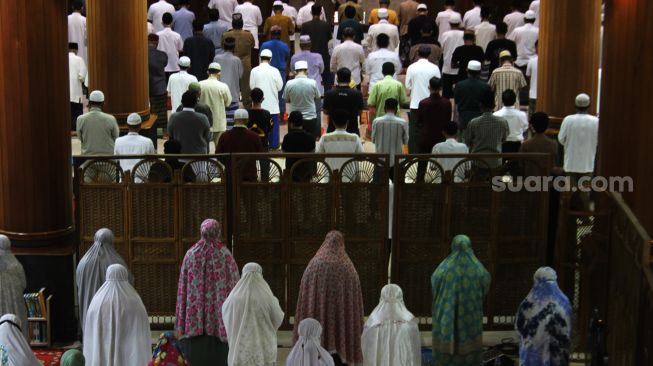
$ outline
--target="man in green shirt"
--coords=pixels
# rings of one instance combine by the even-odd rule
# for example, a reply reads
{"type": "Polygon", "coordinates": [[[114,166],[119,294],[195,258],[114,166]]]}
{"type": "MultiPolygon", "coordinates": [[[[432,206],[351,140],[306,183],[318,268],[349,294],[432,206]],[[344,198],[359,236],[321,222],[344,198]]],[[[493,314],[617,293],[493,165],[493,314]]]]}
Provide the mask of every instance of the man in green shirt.
{"type": "MultiPolygon", "coordinates": [[[[385,101],[390,98],[396,99],[401,107],[406,107],[409,102],[406,92],[405,86],[400,82],[394,79],[395,68],[394,64],[390,62],[386,62],[382,66],[383,79],[375,84],[370,93],[368,99],[368,106],[375,109],[375,116],[381,116],[385,115],[385,101]]],[[[397,108],[396,115],[400,117],[400,108],[397,108]]],[[[374,119],[370,116],[370,122],[374,119]]]]}
{"type": "Polygon", "coordinates": [[[85,114],[78,117],[76,129],[81,143],[81,151],[82,155],[113,155],[115,142],[119,134],[119,130],[117,122],[114,116],[102,112],[102,108],[104,103],[104,94],[100,91],[95,90],[91,93],[89,99],[89,111],[85,114]]]}

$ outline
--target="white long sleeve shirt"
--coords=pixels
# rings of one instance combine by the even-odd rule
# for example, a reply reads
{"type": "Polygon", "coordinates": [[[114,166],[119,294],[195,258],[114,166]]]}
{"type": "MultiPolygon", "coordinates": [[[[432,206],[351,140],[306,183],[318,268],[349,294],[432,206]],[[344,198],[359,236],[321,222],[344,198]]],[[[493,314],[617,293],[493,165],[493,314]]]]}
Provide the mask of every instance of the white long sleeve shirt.
{"type": "Polygon", "coordinates": [[[263,23],[262,15],[259,7],[253,4],[249,1],[245,1],[245,2],[239,5],[234,9],[234,13],[241,13],[244,25],[242,29],[249,31],[253,35],[255,42],[255,47],[253,48],[259,49],[258,31],[258,27],[263,23]]]}
{"type": "Polygon", "coordinates": [[[465,44],[463,39],[464,33],[462,30],[450,30],[441,35],[441,42],[443,53],[443,66],[442,73],[450,75],[458,75],[458,69],[451,66],[452,57],[455,49],[465,44]]]}
{"type": "Polygon", "coordinates": [[[154,32],[158,32],[163,31],[164,27],[162,23],[162,17],[165,13],[169,13],[174,16],[175,11],[175,7],[171,4],[164,0],[159,0],[158,2],[154,3],[149,7],[147,16],[148,20],[152,22],[154,32]]]}
{"type": "Polygon", "coordinates": [[[68,16],[68,41],[71,42],[77,43],[78,47],[77,55],[83,59],[86,65],[88,64],[87,51],[87,25],[86,18],[77,12],[74,12],[68,16]]]}
{"type": "Polygon", "coordinates": [[[179,54],[183,49],[183,41],[180,34],[176,33],[171,28],[167,27],[156,34],[159,36],[159,41],[157,49],[166,53],[168,57],[168,62],[165,68],[165,72],[175,72],[181,70],[178,64],[179,58],[179,54]]]}
{"type": "Polygon", "coordinates": [[[430,62],[426,58],[422,58],[417,61],[408,67],[406,75],[405,84],[406,88],[410,90],[410,109],[418,109],[420,101],[430,96],[429,86],[429,82],[432,77],[441,78],[441,73],[438,66],[430,62]]]}
{"type": "Polygon", "coordinates": [[[474,8],[468,11],[464,14],[463,21],[463,28],[468,29],[473,29],[481,23],[481,10],[480,6],[475,6],[474,8]]]}
{"type": "Polygon", "coordinates": [[[251,70],[250,79],[250,89],[258,88],[262,90],[264,94],[264,99],[262,103],[262,108],[266,110],[272,115],[280,113],[278,96],[278,92],[282,90],[283,86],[283,81],[279,72],[277,69],[266,62],[263,62],[259,65],[251,70]]]}
{"type": "Polygon", "coordinates": [[[382,48],[369,54],[366,61],[365,66],[366,74],[370,77],[369,86],[369,90],[372,90],[376,83],[384,78],[382,71],[382,65],[387,62],[392,62],[395,66],[395,72],[394,77],[396,78],[401,68],[401,62],[397,53],[386,48],[382,48]]]}
{"type": "Polygon", "coordinates": [[[521,67],[526,66],[530,58],[536,54],[536,50],[535,43],[538,41],[539,29],[529,22],[524,25],[516,28],[508,38],[515,42],[517,51],[517,58],[515,62],[516,65],[521,67]]]}
{"type": "Polygon", "coordinates": [[[193,82],[198,82],[197,78],[193,75],[184,70],[182,70],[177,73],[171,75],[168,81],[167,90],[171,98],[172,111],[175,112],[181,104],[182,97],[184,93],[188,90],[188,86],[193,82]]]}
{"type": "Polygon", "coordinates": [[[362,46],[350,40],[346,40],[346,41],[336,46],[335,47],[330,61],[331,63],[331,70],[334,72],[344,67],[348,68],[351,72],[352,79],[358,86],[362,81],[362,77],[361,73],[362,67],[365,63],[365,54],[362,46]]]}
{"type": "MultiPolygon", "coordinates": [[[[304,6],[300,8],[297,14],[297,17],[296,24],[299,28],[304,23],[312,20],[311,7],[316,3],[313,1],[309,1],[304,6]]],[[[326,17],[325,15],[324,8],[322,8],[322,12],[320,18],[322,21],[326,21],[326,17]]]]}
{"type": "Polygon", "coordinates": [[[69,71],[70,93],[70,102],[77,103],[81,103],[83,92],[82,84],[85,80],[87,75],[87,69],[84,61],[81,57],[76,55],[72,52],[69,52],[69,71]]]}
{"type": "Polygon", "coordinates": [[[509,128],[509,134],[505,141],[520,142],[524,140],[523,136],[524,132],[528,129],[528,119],[526,113],[521,111],[514,107],[508,107],[504,106],[503,108],[496,112],[494,112],[494,116],[501,117],[507,120],[509,128]]]}
{"type": "MultiPolygon", "coordinates": [[[[154,155],[156,152],[152,140],[140,135],[136,132],[129,132],[128,134],[116,139],[114,149],[114,155],[154,155]]],[[[137,159],[124,159],[119,161],[123,171],[132,170],[135,165],[141,160],[137,159]]]]}
{"type": "Polygon", "coordinates": [[[232,16],[236,7],[238,6],[237,0],[210,0],[208,4],[208,8],[212,9],[216,9],[219,11],[220,19],[225,21],[231,24],[232,20],[232,16]]]}
{"type": "Polygon", "coordinates": [[[496,26],[488,21],[484,21],[475,27],[476,43],[478,46],[482,47],[485,52],[487,46],[491,41],[496,39],[497,34],[496,33],[496,26]]]}
{"type": "Polygon", "coordinates": [[[377,36],[383,33],[389,37],[389,43],[388,50],[396,51],[399,45],[400,40],[398,27],[393,24],[389,24],[387,20],[381,20],[380,22],[369,27],[368,31],[362,44],[369,52],[375,51],[379,49],[376,43],[377,36]]]}
{"type": "Polygon", "coordinates": [[[577,113],[579,114],[569,115],[563,120],[558,137],[559,142],[563,145],[565,150],[564,157],[564,171],[570,173],[589,173],[594,171],[594,164],[598,141],[598,118],[586,113],[577,113]]]}
{"type": "Polygon", "coordinates": [[[509,38],[512,33],[516,28],[525,24],[524,19],[524,13],[518,11],[514,11],[504,16],[503,22],[507,24],[508,30],[506,34],[506,38],[509,38]]]}
{"type": "Polygon", "coordinates": [[[446,10],[439,12],[436,17],[435,21],[438,28],[439,34],[438,40],[442,45],[442,38],[443,34],[451,29],[449,21],[451,15],[456,14],[461,15],[452,9],[446,9],[446,10]]]}

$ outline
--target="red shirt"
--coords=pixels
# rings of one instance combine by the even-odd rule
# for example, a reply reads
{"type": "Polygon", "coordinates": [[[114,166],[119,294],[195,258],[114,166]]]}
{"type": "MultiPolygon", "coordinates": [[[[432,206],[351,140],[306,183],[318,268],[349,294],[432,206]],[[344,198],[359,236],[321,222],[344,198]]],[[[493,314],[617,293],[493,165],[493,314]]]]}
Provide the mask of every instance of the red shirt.
{"type": "Polygon", "coordinates": [[[445,141],[442,131],[446,123],[451,122],[452,108],[449,99],[443,97],[436,93],[432,93],[429,97],[423,100],[419,103],[417,120],[418,134],[418,143],[420,150],[428,150],[429,154],[435,144],[445,141]]]}

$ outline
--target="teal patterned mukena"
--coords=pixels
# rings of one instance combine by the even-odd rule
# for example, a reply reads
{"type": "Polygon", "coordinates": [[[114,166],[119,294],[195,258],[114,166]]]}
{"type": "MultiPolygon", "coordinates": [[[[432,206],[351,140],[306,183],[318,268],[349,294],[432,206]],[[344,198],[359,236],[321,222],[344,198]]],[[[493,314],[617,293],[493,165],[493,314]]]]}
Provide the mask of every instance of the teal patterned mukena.
{"type": "Polygon", "coordinates": [[[465,235],[458,235],[452,239],[452,253],[437,267],[431,278],[433,297],[432,319],[433,327],[433,353],[435,365],[460,366],[458,365],[480,366],[482,362],[483,304],[484,298],[490,286],[490,275],[483,265],[474,254],[469,237],[465,235]]]}

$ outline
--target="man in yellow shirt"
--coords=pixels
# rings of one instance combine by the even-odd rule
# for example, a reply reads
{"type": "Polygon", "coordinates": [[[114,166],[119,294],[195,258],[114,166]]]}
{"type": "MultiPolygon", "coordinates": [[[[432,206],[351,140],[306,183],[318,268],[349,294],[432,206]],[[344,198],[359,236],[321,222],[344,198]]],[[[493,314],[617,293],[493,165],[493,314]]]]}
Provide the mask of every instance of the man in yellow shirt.
{"type": "MultiPolygon", "coordinates": [[[[388,9],[388,22],[397,26],[399,26],[399,19],[395,10],[389,9],[390,0],[379,0],[380,8],[388,9]]],[[[371,10],[369,16],[368,23],[371,25],[375,24],[379,22],[378,12],[378,8],[371,10]]]]}

